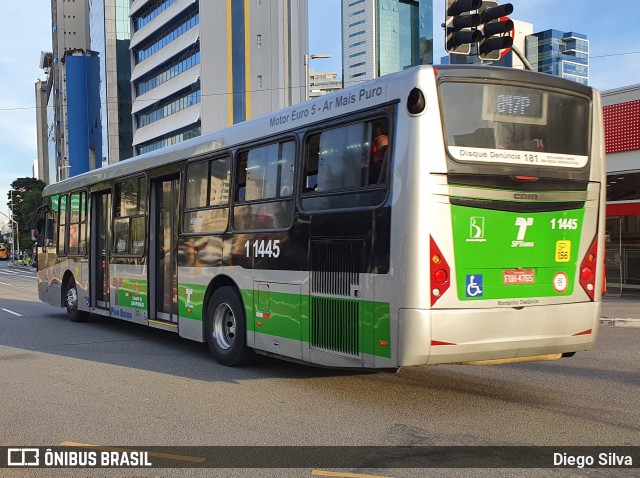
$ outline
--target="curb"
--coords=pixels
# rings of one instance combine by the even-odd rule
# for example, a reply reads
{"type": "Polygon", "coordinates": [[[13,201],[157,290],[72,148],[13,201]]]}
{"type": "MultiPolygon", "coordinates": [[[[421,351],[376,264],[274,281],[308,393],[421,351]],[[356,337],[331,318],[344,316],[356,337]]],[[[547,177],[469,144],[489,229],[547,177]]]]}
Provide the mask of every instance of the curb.
{"type": "Polygon", "coordinates": [[[636,328],[640,328],[640,319],[630,318],[616,318],[602,317],[600,320],[600,324],[610,326],[617,327],[636,328]]]}

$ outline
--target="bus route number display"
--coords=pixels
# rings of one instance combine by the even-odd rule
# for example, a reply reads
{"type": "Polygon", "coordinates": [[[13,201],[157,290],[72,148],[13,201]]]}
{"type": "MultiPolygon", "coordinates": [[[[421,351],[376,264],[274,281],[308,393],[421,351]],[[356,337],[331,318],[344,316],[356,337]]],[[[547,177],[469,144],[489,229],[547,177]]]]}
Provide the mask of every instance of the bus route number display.
{"type": "Polygon", "coordinates": [[[490,121],[539,125],[547,125],[547,116],[548,96],[546,92],[538,91],[532,89],[515,87],[511,87],[496,85],[485,85],[483,92],[483,119],[490,121]]]}

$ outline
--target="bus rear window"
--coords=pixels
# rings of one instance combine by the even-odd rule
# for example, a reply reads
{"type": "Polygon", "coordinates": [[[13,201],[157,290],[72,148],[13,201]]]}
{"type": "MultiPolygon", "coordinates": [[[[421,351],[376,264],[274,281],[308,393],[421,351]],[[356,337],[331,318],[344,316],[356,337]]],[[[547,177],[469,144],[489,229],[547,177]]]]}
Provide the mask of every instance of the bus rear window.
{"type": "Polygon", "coordinates": [[[557,92],[511,85],[447,81],[439,86],[446,141],[449,154],[458,161],[521,164],[566,168],[581,168],[587,165],[590,137],[590,103],[586,98],[557,92]]]}

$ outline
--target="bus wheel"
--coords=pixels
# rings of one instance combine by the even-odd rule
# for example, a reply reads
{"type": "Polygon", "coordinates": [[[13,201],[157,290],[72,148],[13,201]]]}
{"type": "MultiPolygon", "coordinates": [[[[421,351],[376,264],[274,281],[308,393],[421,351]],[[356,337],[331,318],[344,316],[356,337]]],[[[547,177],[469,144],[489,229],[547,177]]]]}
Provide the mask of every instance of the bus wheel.
{"type": "Polygon", "coordinates": [[[250,351],[246,346],[246,326],[244,308],[241,300],[234,288],[226,286],[216,290],[209,300],[206,315],[206,329],[208,345],[211,353],[218,362],[223,365],[233,367],[247,362],[250,356],[250,351]]]}
{"type": "Polygon", "coordinates": [[[83,311],[78,310],[78,297],[76,285],[75,281],[72,277],[67,283],[66,300],[67,317],[73,322],[82,322],[87,320],[89,314],[83,311]]]}

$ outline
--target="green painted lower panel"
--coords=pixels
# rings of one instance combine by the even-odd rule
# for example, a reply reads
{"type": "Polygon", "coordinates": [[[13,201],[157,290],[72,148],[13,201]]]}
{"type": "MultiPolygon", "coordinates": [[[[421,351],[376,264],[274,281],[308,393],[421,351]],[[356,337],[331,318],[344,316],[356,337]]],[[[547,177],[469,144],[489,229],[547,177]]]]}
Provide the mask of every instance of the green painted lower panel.
{"type": "Polygon", "coordinates": [[[451,206],[452,215],[458,299],[462,301],[569,296],[573,294],[578,266],[581,258],[577,256],[580,249],[585,213],[584,209],[562,211],[521,213],[480,209],[461,206],[451,206]]]}
{"type": "MultiPolygon", "coordinates": [[[[337,298],[315,297],[277,292],[266,292],[243,289],[241,295],[245,308],[247,331],[254,332],[309,343],[313,341],[312,325],[313,303],[323,302],[321,313],[328,318],[322,330],[323,338],[317,346],[337,343],[344,344],[350,339],[355,339],[353,345],[346,347],[351,355],[365,354],[390,358],[392,346],[391,339],[390,303],[337,298]],[[345,304],[351,304],[351,318],[345,316],[345,304]]],[[[179,314],[182,318],[203,321],[204,301],[207,287],[193,284],[179,284],[178,289],[179,314]]],[[[316,307],[316,315],[320,311],[316,307]]]]}

